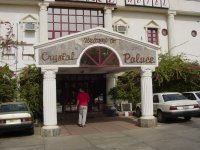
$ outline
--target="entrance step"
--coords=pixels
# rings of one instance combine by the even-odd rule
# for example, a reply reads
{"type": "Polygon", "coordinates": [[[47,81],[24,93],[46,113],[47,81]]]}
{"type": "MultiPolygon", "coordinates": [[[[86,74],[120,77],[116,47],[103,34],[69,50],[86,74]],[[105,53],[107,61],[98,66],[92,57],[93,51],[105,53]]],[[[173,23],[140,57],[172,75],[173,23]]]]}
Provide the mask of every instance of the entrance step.
{"type": "MultiPolygon", "coordinates": [[[[64,113],[58,113],[58,122],[63,121],[71,121],[79,119],[78,118],[78,114],[79,116],[78,112],[68,112],[64,113]]],[[[103,117],[106,115],[102,112],[88,112],[87,117],[88,118],[96,118],[103,117]]]]}

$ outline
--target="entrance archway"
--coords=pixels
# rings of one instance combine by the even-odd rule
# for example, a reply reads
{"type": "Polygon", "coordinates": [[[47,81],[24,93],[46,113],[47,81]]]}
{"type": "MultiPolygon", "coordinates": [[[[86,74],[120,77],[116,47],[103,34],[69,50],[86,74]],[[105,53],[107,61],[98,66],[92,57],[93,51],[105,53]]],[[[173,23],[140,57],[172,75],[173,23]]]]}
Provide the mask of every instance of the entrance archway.
{"type": "Polygon", "coordinates": [[[38,45],[34,47],[36,50],[36,58],[37,66],[42,68],[42,72],[44,75],[43,85],[43,89],[44,125],[41,133],[45,136],[55,136],[59,135],[60,130],[57,124],[56,101],[57,101],[56,94],[56,74],[71,74],[76,72],[78,74],[84,73],[93,74],[102,73],[106,74],[107,88],[108,89],[112,88],[115,84],[115,73],[121,72],[132,69],[136,67],[141,67],[141,86],[142,116],[140,122],[141,126],[151,127],[155,125],[155,119],[153,115],[152,81],[152,72],[158,64],[158,51],[160,47],[140,41],[134,39],[118,33],[101,28],[95,28],[87,31],[81,32],[44,43],[38,45]],[[105,45],[105,47],[103,46],[99,48],[98,45],[105,45]],[[104,58],[104,53],[106,54],[104,58]],[[110,47],[111,49],[107,48],[110,47]]]}

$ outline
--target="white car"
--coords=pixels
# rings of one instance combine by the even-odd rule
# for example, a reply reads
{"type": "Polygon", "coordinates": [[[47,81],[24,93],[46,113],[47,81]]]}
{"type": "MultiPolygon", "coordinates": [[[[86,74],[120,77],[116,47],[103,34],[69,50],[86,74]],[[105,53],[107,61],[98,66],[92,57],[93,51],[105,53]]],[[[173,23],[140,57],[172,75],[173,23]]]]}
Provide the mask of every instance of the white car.
{"type": "MultiPolygon", "coordinates": [[[[196,101],[192,101],[188,99],[180,93],[176,92],[165,92],[163,93],[157,93],[153,94],[153,111],[155,116],[157,116],[158,123],[159,122],[164,122],[166,118],[170,118],[183,117],[187,120],[190,120],[192,116],[199,114],[199,106],[197,102],[196,101]]],[[[136,106],[136,116],[139,117],[141,116],[141,103],[138,103],[136,106]]]]}
{"type": "Polygon", "coordinates": [[[29,134],[33,134],[34,132],[33,119],[32,114],[25,102],[10,102],[8,103],[4,103],[0,104],[0,131],[1,133],[4,132],[22,130],[26,130],[29,134]]]}
{"type": "Polygon", "coordinates": [[[200,91],[191,91],[189,92],[183,92],[182,94],[186,97],[191,100],[196,100],[199,104],[200,106],[200,91]]]}

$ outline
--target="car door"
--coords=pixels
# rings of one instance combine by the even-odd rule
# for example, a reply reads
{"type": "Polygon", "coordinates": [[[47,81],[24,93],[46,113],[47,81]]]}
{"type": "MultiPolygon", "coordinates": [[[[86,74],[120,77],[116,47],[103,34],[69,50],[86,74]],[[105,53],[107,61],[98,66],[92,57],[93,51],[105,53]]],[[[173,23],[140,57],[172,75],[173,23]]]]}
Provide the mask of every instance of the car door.
{"type": "Polygon", "coordinates": [[[155,116],[157,113],[157,108],[159,103],[159,99],[158,95],[154,95],[153,98],[153,111],[155,116]]]}

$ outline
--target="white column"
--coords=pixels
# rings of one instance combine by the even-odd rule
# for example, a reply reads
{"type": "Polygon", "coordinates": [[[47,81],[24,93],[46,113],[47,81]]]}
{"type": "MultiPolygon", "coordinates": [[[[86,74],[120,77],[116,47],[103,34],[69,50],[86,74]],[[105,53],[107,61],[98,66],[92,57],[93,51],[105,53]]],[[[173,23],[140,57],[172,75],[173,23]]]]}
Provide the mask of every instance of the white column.
{"type": "Polygon", "coordinates": [[[106,77],[106,95],[107,99],[106,97],[107,101],[107,105],[110,106],[114,105],[113,104],[113,100],[111,99],[111,95],[108,94],[111,88],[115,87],[116,85],[116,78],[115,74],[107,74],[106,77]]]}
{"type": "Polygon", "coordinates": [[[112,10],[114,10],[114,8],[112,7],[106,6],[104,9],[104,27],[107,29],[112,31],[113,30],[112,25],[112,10]]]}
{"type": "Polygon", "coordinates": [[[39,32],[40,30],[39,34],[40,32],[39,36],[40,42],[41,43],[48,41],[48,19],[47,8],[49,5],[49,3],[43,2],[44,3],[39,3],[40,8],[39,17],[39,28],[40,26],[39,32]]]}
{"type": "Polygon", "coordinates": [[[172,52],[175,47],[175,36],[174,21],[174,17],[176,14],[176,12],[174,11],[169,11],[168,14],[168,50],[170,55],[173,54],[172,52]]]}
{"type": "Polygon", "coordinates": [[[43,84],[43,109],[44,125],[42,129],[42,135],[45,136],[55,136],[59,135],[60,131],[58,126],[57,125],[57,110],[56,103],[57,105],[56,94],[56,72],[59,70],[56,68],[42,68],[42,71],[44,75],[43,84]]]}
{"type": "Polygon", "coordinates": [[[145,127],[150,127],[155,126],[156,123],[155,118],[153,115],[153,101],[152,78],[152,71],[154,71],[154,68],[148,67],[141,67],[141,101],[142,117],[140,119],[140,126],[145,127]]]}

